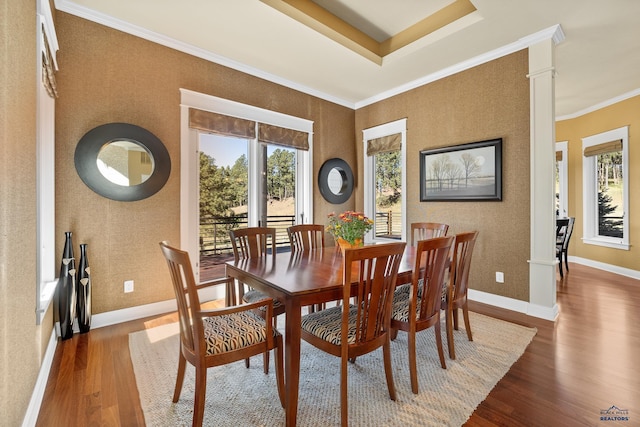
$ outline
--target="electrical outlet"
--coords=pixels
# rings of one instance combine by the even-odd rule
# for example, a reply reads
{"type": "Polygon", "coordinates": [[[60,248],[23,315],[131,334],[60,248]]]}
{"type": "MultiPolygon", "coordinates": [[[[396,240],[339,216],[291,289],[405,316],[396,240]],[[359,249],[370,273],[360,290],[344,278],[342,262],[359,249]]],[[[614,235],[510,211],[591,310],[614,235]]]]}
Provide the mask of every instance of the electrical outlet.
{"type": "Polygon", "coordinates": [[[502,272],[496,272],[496,282],[499,283],[504,283],[504,273],[502,272]]]}
{"type": "Polygon", "coordinates": [[[124,291],[125,293],[129,293],[134,291],[134,281],[132,280],[128,280],[124,282],[124,291]]]}

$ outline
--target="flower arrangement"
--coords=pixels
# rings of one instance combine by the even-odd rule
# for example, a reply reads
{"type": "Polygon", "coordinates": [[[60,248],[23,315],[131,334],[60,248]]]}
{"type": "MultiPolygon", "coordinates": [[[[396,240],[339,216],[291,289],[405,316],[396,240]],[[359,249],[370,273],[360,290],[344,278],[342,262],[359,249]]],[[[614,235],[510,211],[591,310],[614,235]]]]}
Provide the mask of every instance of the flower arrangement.
{"type": "Polygon", "coordinates": [[[326,231],[333,235],[336,240],[342,239],[352,245],[356,245],[363,242],[364,234],[373,228],[373,220],[366,217],[363,213],[352,211],[346,211],[338,215],[332,213],[328,215],[329,223],[326,228],[326,231]]]}

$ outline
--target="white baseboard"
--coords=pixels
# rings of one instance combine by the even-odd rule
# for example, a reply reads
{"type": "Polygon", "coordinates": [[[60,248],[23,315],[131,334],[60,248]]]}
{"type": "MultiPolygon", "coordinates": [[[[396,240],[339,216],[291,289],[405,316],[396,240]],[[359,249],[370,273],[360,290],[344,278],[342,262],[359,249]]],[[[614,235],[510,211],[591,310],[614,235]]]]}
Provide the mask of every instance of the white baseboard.
{"type": "Polygon", "coordinates": [[[471,289],[468,289],[468,299],[474,301],[517,312],[523,313],[534,317],[541,318],[546,320],[555,321],[558,315],[558,306],[554,304],[554,307],[546,307],[535,305],[525,301],[515,299],[471,289]]]}
{"type": "Polygon", "coordinates": [[[616,274],[628,277],[635,279],[640,280],[640,271],[617,266],[583,258],[572,256],[568,257],[569,262],[572,262],[587,266],[606,271],[616,274]]]}
{"type": "Polygon", "coordinates": [[[22,427],[32,427],[36,425],[37,420],[47,384],[57,344],[57,335],[55,329],[53,329],[47,346],[37,379],[25,416],[23,420],[22,427]]]}

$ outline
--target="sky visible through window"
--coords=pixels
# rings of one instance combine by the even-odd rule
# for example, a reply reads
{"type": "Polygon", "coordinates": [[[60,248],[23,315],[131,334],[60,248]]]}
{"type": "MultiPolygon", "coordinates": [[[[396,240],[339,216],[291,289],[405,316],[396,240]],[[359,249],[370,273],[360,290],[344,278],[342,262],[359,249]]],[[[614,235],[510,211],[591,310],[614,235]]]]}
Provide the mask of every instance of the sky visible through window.
{"type": "MultiPolygon", "coordinates": [[[[200,145],[200,150],[206,154],[212,157],[216,160],[216,166],[220,167],[233,166],[236,160],[243,154],[248,157],[247,152],[247,145],[246,140],[211,134],[201,134],[200,145]]],[[[267,145],[267,155],[269,156],[279,147],[274,145],[267,145]]]]}

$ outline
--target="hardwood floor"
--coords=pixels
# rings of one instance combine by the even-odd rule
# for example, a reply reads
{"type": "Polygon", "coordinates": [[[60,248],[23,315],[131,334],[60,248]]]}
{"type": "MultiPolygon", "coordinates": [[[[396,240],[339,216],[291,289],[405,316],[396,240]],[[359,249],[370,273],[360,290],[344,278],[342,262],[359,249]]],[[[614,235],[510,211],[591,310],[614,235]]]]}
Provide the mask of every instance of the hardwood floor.
{"type": "MultiPolygon", "coordinates": [[[[640,356],[640,281],[571,263],[570,269],[562,281],[558,280],[557,293],[560,316],[556,323],[477,303],[470,303],[472,311],[537,328],[538,333],[523,355],[478,407],[465,426],[602,426],[601,411],[614,406],[628,411],[629,420],[605,425],[640,425],[640,375],[638,371],[640,356]]],[[[97,329],[60,343],[57,348],[36,426],[144,426],[144,419],[140,406],[128,346],[128,333],[176,321],[175,313],[97,329]]],[[[173,390],[168,390],[168,400],[173,390]]]]}

